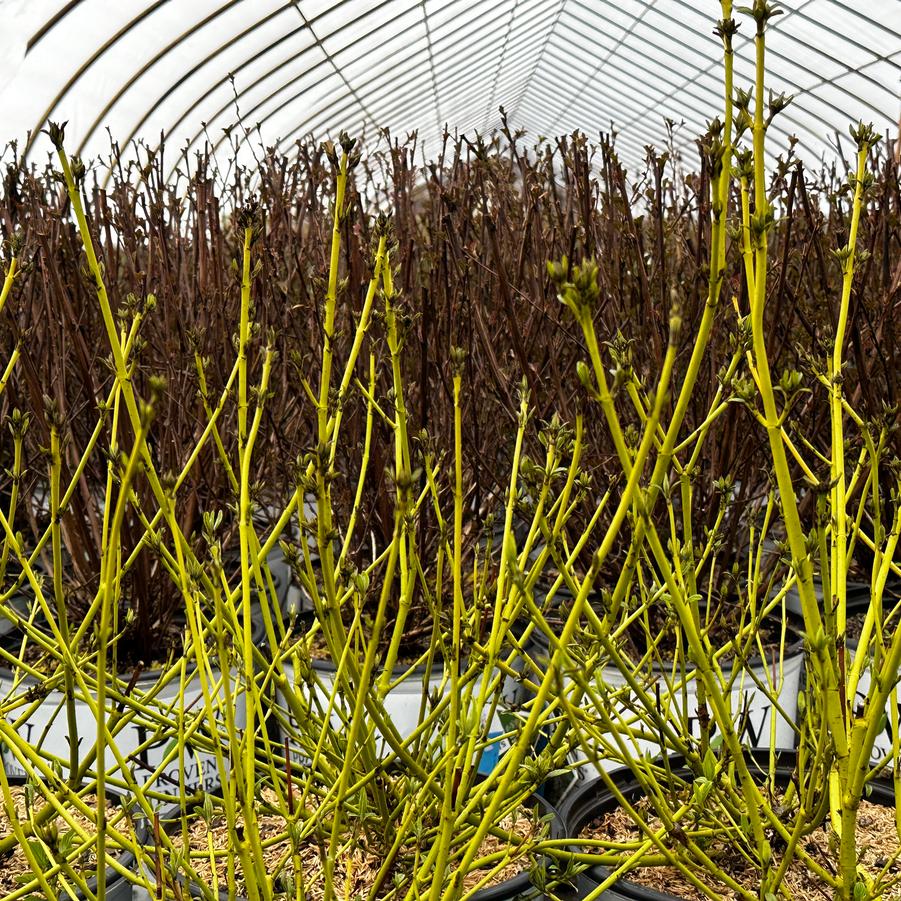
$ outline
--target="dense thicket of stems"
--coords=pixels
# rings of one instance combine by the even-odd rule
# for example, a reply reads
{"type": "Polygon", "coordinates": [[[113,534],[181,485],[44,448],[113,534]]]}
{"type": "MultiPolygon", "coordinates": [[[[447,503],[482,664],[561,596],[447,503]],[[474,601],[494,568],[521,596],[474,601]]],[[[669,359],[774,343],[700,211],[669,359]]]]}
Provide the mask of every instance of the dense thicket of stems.
{"type": "Polygon", "coordinates": [[[722,0],[723,112],[697,140],[697,158],[649,148],[643,172],[624,171],[612,136],[573,135],[533,147],[506,126],[491,140],[446,137],[437,160],[418,170],[415,137],[401,143],[384,134],[370,153],[351,138],[262,155],[257,169],[221,169],[203,152],[166,182],[161,149],[110,173],[67,156],[62,127],[50,126],[57,157],[41,170],[7,147],[0,213],[5,255],[0,305],[0,612],[13,630],[1,643],[0,740],[50,803],[0,839],[0,854],[21,846],[41,892],[54,897],[62,880],[99,899],[117,848],[131,847],[141,864],[136,881],[177,898],[188,881],[205,897],[341,897],[349,850],[377,856],[368,898],[465,898],[515,860],[550,884],[592,860],[612,868],[596,895],[639,864],[669,864],[699,887],[711,876],[745,899],[774,897],[793,859],[843,901],[878,897],[880,879],[859,867],[855,816],[869,781],[900,760],[898,739],[882,757],[874,751],[887,709],[897,735],[899,475],[898,376],[901,216],[898,163],[866,125],[853,128],[854,161],[812,172],[787,147],[772,172],[766,169],[766,128],[787,101],[765,93],[766,33],[776,10],[754,2],[756,84],[747,92],[733,82],[733,4],[722,0]],[[610,786],[613,761],[632,767],[662,821],[628,849],[602,841],[576,856],[538,818],[526,836],[507,827],[550,776],[572,766],[574,752],[610,786]],[[777,801],[748,755],[748,686],[775,710],[762,741],[773,769],[789,647],[802,636],[808,679],[794,719],[798,772],[777,801]],[[119,790],[155,825],[153,846],[138,846],[125,815],[85,830],[68,813],[119,790]],[[39,754],[20,729],[53,692],[74,742],[39,754]],[[97,854],[95,889],[70,856],[43,868],[54,821],[97,854]],[[192,822],[221,820],[233,851],[220,877],[212,844],[186,852],[192,822]],[[759,870],[759,891],[739,886],[711,849],[714,838],[735,848],[759,870]],[[836,833],[835,873],[807,851],[802,837],[826,819],[836,833]],[[219,792],[187,791],[185,769],[202,754],[222,782],[219,792]],[[179,808],[160,824],[161,774],[177,761],[179,808]],[[864,581],[872,602],[852,635],[848,603],[853,581],[864,581]],[[166,746],[150,782],[135,777],[134,756],[166,746]],[[691,786],[646,750],[678,752],[695,779],[691,786]],[[277,561],[294,572],[293,607],[275,578],[277,561]],[[412,695],[414,726],[400,726],[397,698],[412,695]],[[146,738],[136,751],[119,748],[135,726],[146,738]],[[260,823],[279,816],[277,842],[260,823]],[[801,623],[785,608],[797,596],[801,623]]]}

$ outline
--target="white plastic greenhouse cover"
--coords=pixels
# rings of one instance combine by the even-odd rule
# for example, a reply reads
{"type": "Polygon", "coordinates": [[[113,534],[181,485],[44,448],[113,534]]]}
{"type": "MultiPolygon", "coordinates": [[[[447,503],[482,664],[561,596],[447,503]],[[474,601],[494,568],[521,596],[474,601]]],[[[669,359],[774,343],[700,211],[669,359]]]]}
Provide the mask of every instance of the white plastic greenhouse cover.
{"type": "MultiPolygon", "coordinates": [[[[446,123],[453,130],[492,133],[503,105],[513,128],[524,128],[531,139],[582,130],[592,137],[614,127],[621,156],[632,165],[643,159],[646,145],[664,146],[667,118],[677,123],[676,143],[688,147],[722,106],[721,44],[712,31],[722,9],[714,0],[232,0],[0,0],[0,147],[13,138],[37,161],[46,157],[50,140],[39,132],[48,120],[67,121],[67,146],[87,158],[110,155],[110,135],[124,149],[140,138],[153,149],[165,133],[167,159],[174,165],[183,149],[197,150],[206,140],[219,146],[240,115],[244,128],[232,132],[233,138],[288,150],[300,136],[334,137],[342,129],[371,136],[382,126],[398,137],[416,129],[425,155],[433,153],[446,123]]],[[[836,140],[856,120],[872,121],[881,132],[897,136],[901,71],[901,0],[785,0],[766,41],[770,89],[795,95],[795,100],[773,123],[770,149],[781,153],[791,133],[799,137],[797,152],[811,162],[835,156],[836,140]]],[[[753,78],[752,21],[736,12],[741,26],[736,42],[736,86],[750,85],[753,78]]]]}

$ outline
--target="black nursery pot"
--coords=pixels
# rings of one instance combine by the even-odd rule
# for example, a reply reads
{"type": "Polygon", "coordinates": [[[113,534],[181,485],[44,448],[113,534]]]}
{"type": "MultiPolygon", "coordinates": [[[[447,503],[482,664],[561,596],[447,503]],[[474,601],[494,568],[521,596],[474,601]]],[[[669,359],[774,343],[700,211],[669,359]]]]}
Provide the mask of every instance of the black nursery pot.
{"type": "MultiPolygon", "coordinates": [[[[109,866],[106,872],[106,898],[110,901],[132,901],[134,890],[134,883],[109,866]]],[[[147,845],[149,838],[149,830],[146,820],[142,818],[135,821],[135,839],[138,844],[147,845]]],[[[122,868],[132,872],[136,872],[137,863],[135,855],[129,850],[124,850],[117,859],[122,868]]],[[[9,775],[8,780],[10,786],[23,786],[27,780],[25,776],[9,775]]],[[[94,897],[97,889],[97,881],[96,876],[92,876],[86,882],[90,897],[94,897]]],[[[59,895],[60,901],[65,901],[71,896],[63,890],[59,895]]],[[[81,892],[77,892],[76,897],[80,898],[84,897],[81,892]]]]}
{"type": "MultiPolygon", "coordinates": [[[[594,780],[584,785],[560,803],[559,815],[565,821],[567,836],[576,837],[590,822],[617,808],[618,801],[601,780],[594,780]]],[[[612,888],[599,895],[598,901],[683,901],[678,896],[643,886],[625,879],[619,879],[612,888]]],[[[576,879],[573,894],[569,896],[569,901],[584,898],[609,876],[609,870],[602,866],[593,866],[582,872],[576,879]]],[[[639,799],[644,790],[630,769],[622,768],[609,774],[617,788],[630,803],[639,799]]],[[[788,785],[795,768],[796,751],[781,751],[778,756],[774,775],[778,784],[788,785]]],[[[894,790],[891,783],[880,780],[871,780],[871,792],[866,799],[872,802],[894,807],[895,802],[894,790]]],[[[674,756],[671,760],[674,774],[683,777],[690,777],[690,771],[682,765],[682,758],[674,756]]],[[[762,752],[751,752],[751,756],[760,761],[761,766],[768,767],[768,756],[762,752]]]]}

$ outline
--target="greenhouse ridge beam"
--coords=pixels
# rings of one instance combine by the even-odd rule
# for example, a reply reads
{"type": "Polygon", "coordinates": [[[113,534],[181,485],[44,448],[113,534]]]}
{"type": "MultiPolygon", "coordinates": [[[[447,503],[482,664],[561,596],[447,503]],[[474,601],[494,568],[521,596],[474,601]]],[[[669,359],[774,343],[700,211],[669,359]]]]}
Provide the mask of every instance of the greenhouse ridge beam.
{"type": "MultiPolygon", "coordinates": [[[[461,72],[459,65],[455,70],[455,77],[445,83],[451,87],[470,84],[468,83],[492,67],[490,61],[479,69],[475,70],[466,69],[461,72]]],[[[297,133],[311,130],[321,126],[323,116],[328,114],[328,110],[320,110],[317,115],[306,120],[294,129],[293,133],[279,140],[277,146],[281,147],[292,139],[297,133]]],[[[403,100],[387,108],[386,114],[393,115],[401,111],[408,115],[414,116],[421,112],[425,105],[425,100],[418,104],[403,100]]],[[[490,90],[490,86],[476,86],[471,92],[458,95],[459,99],[467,101],[475,97],[485,98],[490,90]]],[[[523,50],[515,59],[522,57],[528,58],[528,50],[523,50]]],[[[521,72],[523,67],[519,67],[516,72],[521,72]]],[[[439,125],[439,131],[443,131],[443,127],[439,125]]]]}
{"type": "MultiPolygon", "coordinates": [[[[447,34],[442,49],[446,52],[465,46],[476,26],[482,27],[491,24],[500,17],[494,15],[493,0],[484,0],[478,5],[487,8],[477,16],[462,23],[447,34]],[[446,43],[449,37],[458,36],[457,40],[446,43]]],[[[258,103],[253,112],[259,109],[319,66],[318,64],[280,85],[258,103]]],[[[410,62],[416,60],[417,50],[397,61],[390,71],[395,80],[415,70],[416,66],[410,62]],[[401,68],[406,62],[411,64],[401,68]]],[[[266,117],[267,119],[286,108],[292,103],[303,98],[305,92],[311,87],[316,87],[324,82],[320,81],[288,97],[266,117]]],[[[370,77],[362,83],[361,88],[369,88],[389,73],[384,72],[370,77]]],[[[363,61],[367,54],[361,54],[350,61],[350,65],[363,61]]],[[[466,0],[455,0],[454,5],[465,6],[466,0]]],[[[223,105],[217,112],[217,117],[228,107],[223,105]]],[[[293,130],[294,135],[303,127],[297,125],[293,130]]],[[[199,138],[199,132],[192,138],[192,143],[199,138]]],[[[353,45],[348,45],[339,52],[344,52],[353,45]]],[[[379,30],[376,29],[365,36],[370,36],[379,30]]],[[[314,120],[314,116],[308,118],[305,123],[314,120]]],[[[280,136],[280,142],[284,140],[284,136],[280,136]]],[[[346,105],[339,110],[347,109],[346,105]]]]}
{"type": "MultiPolygon", "coordinates": [[[[153,149],[160,134],[179,149],[178,163],[215,127],[234,132],[238,110],[251,132],[259,116],[261,143],[285,147],[301,133],[320,138],[342,129],[377,133],[383,125],[395,134],[416,131],[430,141],[443,132],[498,127],[497,107],[504,106],[511,126],[534,136],[582,130],[590,135],[613,126],[630,161],[641,160],[639,149],[665,140],[664,117],[687,123],[677,140],[682,150],[721,109],[722,46],[712,33],[719,7],[712,1],[709,10],[690,0],[492,0],[470,3],[443,0],[200,0],[175,5],[163,0],[30,0],[11,14],[13,29],[24,37],[0,81],[0,100],[5,100],[7,139],[31,132],[23,146],[27,157],[46,141],[39,133],[49,119],[68,120],[73,152],[104,157],[103,132],[108,130],[119,153],[133,156],[136,142],[153,149]],[[36,72],[37,101],[26,105],[15,73],[36,72]],[[54,82],[51,75],[62,67],[68,73],[54,82]]],[[[872,119],[882,132],[898,121],[897,79],[901,74],[901,2],[881,0],[860,10],[843,0],[787,0],[766,47],[771,86],[796,97],[772,124],[775,145],[784,146],[791,132],[799,137],[798,154],[816,159],[834,153],[834,141],[855,118],[872,119]]],[[[736,87],[754,76],[749,54],[753,25],[740,17],[742,28],[736,38],[736,87]]]]}
{"type": "MultiPolygon", "coordinates": [[[[317,114],[300,124],[283,137],[279,139],[276,145],[277,149],[283,150],[297,139],[298,135],[308,134],[315,136],[324,123],[326,117],[331,115],[332,110],[319,110],[317,114]]],[[[464,101],[481,103],[489,96],[490,86],[473,87],[470,92],[458,95],[464,101]]],[[[427,98],[423,98],[418,106],[410,107],[405,107],[405,111],[413,115],[427,112],[431,101],[427,98]]],[[[351,122],[335,119],[338,128],[346,130],[351,126],[351,122]]],[[[467,83],[470,79],[471,73],[467,72],[456,82],[448,84],[467,83]]],[[[336,111],[340,113],[351,108],[345,104],[336,111]]],[[[396,106],[385,109],[386,114],[391,114],[396,110],[396,106]]],[[[443,134],[444,128],[440,125],[433,134],[443,134]]],[[[214,144],[214,150],[221,145],[221,138],[214,144]]],[[[248,140],[245,135],[240,142],[248,140]]],[[[460,128],[466,128],[462,122],[460,128]]]]}
{"type": "MultiPolygon", "coordinates": [[[[483,0],[480,6],[485,8],[479,15],[459,25],[447,33],[442,49],[446,52],[465,46],[476,26],[483,27],[497,20],[492,0],[483,0]],[[447,42],[450,37],[457,37],[454,41],[447,42]]],[[[309,74],[322,66],[321,61],[278,87],[244,114],[250,118],[267,103],[309,74]]],[[[309,90],[325,83],[326,79],[321,79],[286,98],[259,120],[261,125],[303,97],[309,90]]],[[[412,51],[405,57],[396,61],[390,72],[395,81],[418,69],[416,62],[417,51],[412,51]]],[[[322,111],[320,110],[292,128],[290,134],[279,136],[277,141],[278,147],[289,141],[299,133],[303,133],[322,111]]],[[[346,103],[340,105],[347,97],[331,98],[327,101],[331,113],[339,115],[351,107],[346,103]]],[[[370,77],[360,85],[361,91],[370,87],[389,73],[381,73],[370,77]]],[[[214,121],[232,105],[224,104],[216,112],[210,121],[214,121]]],[[[189,146],[193,146],[201,138],[202,130],[190,137],[189,146]]],[[[366,57],[365,52],[352,59],[349,64],[363,61],[366,57]]],[[[338,52],[344,53],[358,43],[353,40],[338,52]]],[[[256,86],[252,84],[239,93],[239,98],[256,86]]],[[[377,33],[378,28],[361,36],[362,40],[377,33]]],[[[458,0],[457,5],[465,6],[466,0],[458,0]]],[[[458,63],[456,71],[466,60],[458,63]]],[[[185,158],[183,152],[179,158],[185,158]]]]}
{"type": "MultiPolygon", "coordinates": [[[[488,60],[479,68],[475,70],[465,68],[467,62],[463,60],[451,65],[447,74],[454,76],[445,81],[446,86],[454,88],[469,81],[474,77],[491,68],[492,61],[488,60]]],[[[302,133],[310,129],[313,124],[318,124],[316,118],[333,110],[321,110],[296,125],[290,134],[278,139],[277,146],[282,146],[286,141],[290,141],[298,132],[302,133]]],[[[399,112],[418,112],[420,107],[414,103],[401,98],[387,111],[392,114],[399,112]]],[[[404,69],[393,68],[390,73],[395,77],[415,71],[415,54],[409,54],[401,63],[414,61],[404,69]]],[[[274,115],[284,109],[292,103],[302,98],[304,92],[298,92],[282,102],[270,115],[274,115]]],[[[445,49],[452,50],[467,44],[472,28],[465,34],[460,36],[445,49]]],[[[376,83],[388,73],[383,73],[369,79],[363,86],[370,86],[376,83]]],[[[466,27],[471,26],[474,22],[470,22],[454,30],[454,34],[466,27]]],[[[528,55],[529,48],[523,48],[515,59],[522,55],[528,55]]],[[[337,112],[342,112],[349,107],[345,104],[338,108],[337,112]]],[[[491,40],[487,37],[482,40],[491,40]]],[[[342,97],[339,101],[347,99],[342,97]]]]}
{"type": "MultiPolygon", "coordinates": [[[[628,28],[616,40],[612,48],[606,51],[604,56],[595,66],[591,73],[585,77],[582,86],[582,90],[587,89],[591,83],[604,69],[622,45],[625,40],[634,30],[651,7],[647,6],[641,12],[630,24],[628,28]]],[[[548,131],[552,133],[560,121],[567,113],[574,103],[578,94],[574,93],[560,109],[548,126],[548,131]]]]}
{"type": "MultiPolygon", "coordinates": [[[[549,44],[552,39],[566,5],[567,0],[560,0],[557,10],[539,51],[532,70],[526,83],[526,92],[534,77],[541,65],[546,51],[549,44]]],[[[521,94],[515,103],[510,114],[514,116],[518,113],[518,109],[523,95],[521,94]]]]}
{"type": "MultiPolygon", "coordinates": [[[[490,97],[486,107],[483,126],[483,130],[487,128],[491,113],[491,109],[494,104],[497,87],[504,69],[507,51],[510,41],[510,36],[513,29],[514,19],[519,6],[520,0],[515,0],[510,12],[509,20],[504,34],[504,38],[501,50],[501,57],[496,70],[494,79],[492,81],[492,88],[490,97]]],[[[440,117],[439,118],[438,127],[441,128],[440,117]]]]}

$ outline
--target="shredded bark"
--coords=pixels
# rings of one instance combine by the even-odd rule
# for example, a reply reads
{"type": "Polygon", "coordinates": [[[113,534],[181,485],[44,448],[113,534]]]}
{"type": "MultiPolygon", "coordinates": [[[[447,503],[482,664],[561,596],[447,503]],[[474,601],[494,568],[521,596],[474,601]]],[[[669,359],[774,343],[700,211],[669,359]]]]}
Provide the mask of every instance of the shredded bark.
{"type": "MultiPolygon", "coordinates": [[[[43,858],[48,864],[42,868],[47,872],[53,864],[70,855],[64,855],[60,849],[65,847],[68,833],[72,831],[68,822],[58,815],[41,827],[29,841],[39,860],[43,858]]],[[[0,896],[4,896],[31,882],[34,890],[39,890],[26,855],[21,846],[17,845],[8,855],[0,861],[0,896]]],[[[86,879],[96,874],[97,861],[93,846],[74,861],[70,860],[70,866],[83,874],[86,879]]],[[[25,787],[12,785],[10,789],[14,801],[19,821],[28,821],[25,787]]],[[[89,837],[96,838],[96,822],[75,809],[70,809],[72,819],[89,837]]],[[[0,838],[5,838],[13,833],[11,822],[5,810],[0,810],[0,838]]],[[[113,821],[117,814],[119,806],[108,800],[107,807],[108,820],[113,821]]],[[[40,795],[36,794],[31,811],[36,814],[46,802],[40,795]]],[[[87,795],[82,799],[89,808],[97,809],[97,796],[87,795]]],[[[108,855],[114,857],[121,854],[121,850],[114,847],[108,847],[108,855]]],[[[82,844],[81,839],[75,836],[73,850],[82,844]]],[[[116,827],[121,831],[125,829],[124,821],[116,827]]],[[[52,887],[55,876],[49,879],[52,887]]]]}
{"type": "MultiPolygon", "coordinates": [[[[258,823],[263,849],[263,864],[275,896],[286,894],[299,862],[305,896],[308,901],[320,901],[324,896],[324,858],[327,839],[320,844],[314,837],[307,838],[297,849],[296,859],[292,857],[291,844],[285,819],[281,815],[259,812],[258,823]]],[[[231,841],[224,814],[217,813],[210,823],[200,816],[190,822],[188,838],[191,856],[191,866],[205,884],[212,887],[215,881],[219,892],[228,890],[228,865],[234,866],[234,890],[238,896],[246,896],[246,885],[240,860],[231,841]]],[[[385,846],[370,847],[363,836],[347,834],[339,851],[334,872],[334,880],[339,897],[368,897],[385,859],[385,846]]],[[[463,882],[465,889],[471,889],[490,876],[485,885],[492,886],[513,878],[529,867],[529,857],[521,852],[495,874],[491,866],[466,873],[463,882]]],[[[420,847],[404,847],[376,897],[383,897],[398,886],[396,880],[405,883],[428,849],[420,847]]],[[[521,811],[515,819],[508,817],[500,826],[526,841],[536,835],[535,821],[527,811],[521,811]]],[[[480,847],[479,860],[506,849],[504,842],[496,836],[487,836],[480,847]]],[[[173,846],[184,849],[182,833],[172,835],[173,846]]],[[[243,819],[237,827],[243,828],[243,819]]]]}
{"type": "MultiPolygon", "coordinates": [[[[878,896],[884,901],[901,900],[901,844],[895,822],[895,808],[863,800],[858,814],[857,833],[860,866],[875,880],[879,879],[878,896]]],[[[686,901],[709,901],[709,897],[689,881],[677,868],[670,866],[649,866],[632,869],[624,879],[686,901]]],[[[757,896],[760,886],[760,869],[720,839],[704,850],[720,867],[744,889],[757,896]]],[[[788,867],[784,880],[779,888],[785,896],[800,901],[831,901],[835,892],[796,858],[788,867]]],[[[581,837],[616,843],[635,841],[645,837],[622,808],[617,808],[590,823],[582,830],[581,837]]],[[[832,874],[837,873],[837,846],[829,825],[825,824],[801,839],[800,845],[823,869],[832,874]]],[[[691,871],[721,901],[738,901],[740,895],[695,865],[691,871]]],[[[659,829],[660,821],[653,814],[647,798],[635,803],[636,809],[647,816],[648,826],[659,829]]],[[[773,855],[772,867],[775,872],[781,863],[783,848],[771,836],[773,855]]],[[[586,849],[597,854],[597,847],[586,849]]]]}

